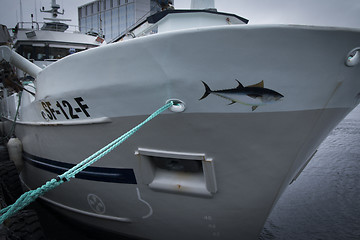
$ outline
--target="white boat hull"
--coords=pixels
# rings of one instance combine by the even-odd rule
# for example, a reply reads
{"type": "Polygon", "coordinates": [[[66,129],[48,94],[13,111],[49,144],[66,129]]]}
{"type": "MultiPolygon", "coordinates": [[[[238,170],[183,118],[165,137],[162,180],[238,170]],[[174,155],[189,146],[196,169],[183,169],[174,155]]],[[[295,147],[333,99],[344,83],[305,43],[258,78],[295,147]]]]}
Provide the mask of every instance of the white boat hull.
{"type": "Polygon", "coordinates": [[[170,32],[113,44],[66,57],[43,70],[37,78],[37,93],[34,101],[24,93],[20,118],[15,133],[23,142],[26,163],[21,175],[23,182],[30,188],[34,188],[57,175],[41,164],[77,163],[142,121],[145,117],[170,99],[180,99],[186,103],[186,112],[176,113],[168,111],[155,119],[118,148],[95,164],[97,168],[132,169],[122,183],[75,179],[47,193],[43,199],[75,219],[107,230],[148,239],[200,239],[204,238],[237,239],[256,239],[270,211],[287,186],[306,163],[329,132],[359,103],[360,81],[360,66],[349,67],[345,65],[347,54],[359,45],[360,31],[299,26],[244,26],[215,27],[170,32]],[[201,81],[206,82],[212,90],[236,88],[236,79],[246,87],[264,80],[264,87],[282,94],[283,98],[253,109],[251,104],[233,103],[213,93],[199,101],[205,90],[201,81]],[[185,174],[174,171],[164,171],[160,166],[147,166],[153,161],[140,152],[145,149],[164,154],[204,156],[201,173],[185,174]],[[211,164],[210,170],[206,170],[206,164],[211,164]],[[205,180],[199,180],[200,174],[205,180]]]}

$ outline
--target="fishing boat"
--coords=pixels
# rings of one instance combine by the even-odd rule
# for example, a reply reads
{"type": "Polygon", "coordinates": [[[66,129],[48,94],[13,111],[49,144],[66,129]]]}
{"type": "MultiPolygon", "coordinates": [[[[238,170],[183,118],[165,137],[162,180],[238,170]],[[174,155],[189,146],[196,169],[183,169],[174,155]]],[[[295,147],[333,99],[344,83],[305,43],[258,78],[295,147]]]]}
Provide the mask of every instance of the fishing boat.
{"type": "MultiPolygon", "coordinates": [[[[47,10],[43,7],[40,11],[52,15],[48,18],[44,18],[44,22],[38,22],[33,20],[33,14],[31,14],[31,22],[20,22],[12,29],[13,35],[13,47],[15,51],[41,68],[44,68],[50,64],[68,55],[88,49],[106,44],[100,31],[96,32],[89,29],[88,34],[84,34],[80,32],[77,26],[65,23],[72,20],[58,18],[58,15],[64,14],[64,9],[59,12],[60,5],[56,3],[56,0],[52,0],[51,9],[47,10]]],[[[20,68],[17,72],[17,77],[26,77],[20,68]]]]}
{"type": "Polygon", "coordinates": [[[59,212],[73,219],[103,230],[144,239],[257,239],[270,212],[289,184],[296,179],[328,134],[360,101],[360,29],[296,25],[247,25],[248,20],[233,14],[217,12],[211,4],[202,9],[178,10],[170,8],[151,16],[113,43],[67,56],[41,69],[5,47],[1,47],[2,57],[34,77],[36,90],[26,87],[34,93],[22,92],[20,105],[18,92],[3,99],[3,119],[11,125],[14,121],[17,105],[19,110],[15,134],[22,141],[24,165],[20,177],[27,188],[34,189],[67,170],[130,129],[168,101],[174,101],[178,104],[158,116],[120,146],[90,167],[78,174],[76,178],[46,193],[41,199],[59,212]]]}

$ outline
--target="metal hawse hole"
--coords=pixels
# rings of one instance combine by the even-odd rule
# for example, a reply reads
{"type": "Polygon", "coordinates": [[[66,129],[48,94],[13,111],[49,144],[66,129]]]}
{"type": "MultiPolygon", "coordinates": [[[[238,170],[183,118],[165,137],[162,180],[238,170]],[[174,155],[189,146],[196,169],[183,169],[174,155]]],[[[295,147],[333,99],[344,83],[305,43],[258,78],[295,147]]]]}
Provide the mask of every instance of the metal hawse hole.
{"type": "Polygon", "coordinates": [[[358,64],[359,64],[360,60],[360,48],[356,48],[352,50],[348,53],[348,54],[345,61],[345,65],[349,67],[352,67],[358,64]]]}
{"type": "Polygon", "coordinates": [[[175,104],[169,108],[170,111],[179,113],[180,112],[184,112],[186,108],[186,107],[185,103],[181,100],[177,99],[170,99],[166,101],[166,104],[170,102],[171,101],[175,104]]]}

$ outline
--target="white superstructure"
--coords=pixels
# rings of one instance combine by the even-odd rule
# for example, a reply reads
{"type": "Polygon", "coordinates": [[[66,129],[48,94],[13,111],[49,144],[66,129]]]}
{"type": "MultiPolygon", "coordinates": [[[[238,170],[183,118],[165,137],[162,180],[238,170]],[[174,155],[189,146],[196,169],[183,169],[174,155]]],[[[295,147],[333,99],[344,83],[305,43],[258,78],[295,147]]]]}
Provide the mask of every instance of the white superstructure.
{"type": "MultiPolygon", "coordinates": [[[[24,57],[30,60],[38,66],[42,68],[68,55],[105,44],[104,40],[100,36],[88,35],[80,33],[75,26],[71,26],[62,22],[70,20],[66,19],[61,19],[57,18],[58,14],[62,14],[64,13],[57,10],[61,7],[53,0],[52,1],[51,10],[40,10],[43,12],[47,12],[52,14],[52,18],[43,18],[47,21],[43,23],[39,23],[32,20],[31,22],[21,22],[17,24],[13,31],[14,33],[13,39],[15,51],[24,57]]],[[[19,77],[23,77],[22,73],[18,72],[19,77]]]]}

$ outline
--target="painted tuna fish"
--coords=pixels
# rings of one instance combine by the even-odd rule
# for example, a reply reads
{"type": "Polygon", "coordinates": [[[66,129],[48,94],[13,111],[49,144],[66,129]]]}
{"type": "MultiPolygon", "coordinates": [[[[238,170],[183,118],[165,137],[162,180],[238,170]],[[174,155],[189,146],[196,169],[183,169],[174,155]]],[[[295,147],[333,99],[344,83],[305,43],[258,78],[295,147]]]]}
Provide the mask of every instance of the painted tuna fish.
{"type": "Polygon", "coordinates": [[[213,94],[226,99],[230,101],[229,105],[236,103],[240,103],[245,105],[252,106],[252,111],[254,111],[258,106],[267,104],[273,102],[277,101],[284,97],[283,95],[275,91],[270,89],[264,88],[264,80],[256,84],[245,87],[237,80],[238,84],[237,88],[218,90],[211,90],[209,86],[204,82],[202,81],[205,87],[205,92],[203,96],[199,100],[206,98],[209,94],[213,94]]]}

